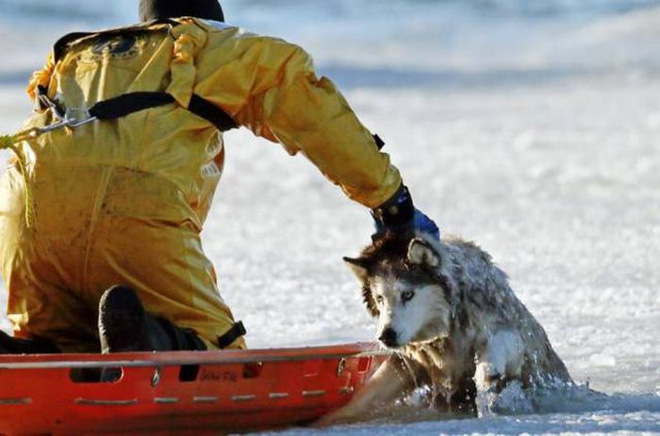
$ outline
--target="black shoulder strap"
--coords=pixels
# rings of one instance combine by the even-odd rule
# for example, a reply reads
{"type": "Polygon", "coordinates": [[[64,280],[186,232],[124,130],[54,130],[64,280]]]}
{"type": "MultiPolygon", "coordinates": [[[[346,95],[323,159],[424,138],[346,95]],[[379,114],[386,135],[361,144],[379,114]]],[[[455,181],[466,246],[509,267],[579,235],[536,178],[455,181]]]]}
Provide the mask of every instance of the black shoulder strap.
{"type": "Polygon", "coordinates": [[[161,92],[133,92],[98,102],[92,106],[89,110],[90,115],[101,120],[106,120],[115,119],[146,109],[156,107],[176,102],[174,97],[167,93],[161,92]]]}
{"type": "MultiPolygon", "coordinates": [[[[124,94],[110,99],[98,102],[89,109],[90,116],[95,117],[100,120],[105,120],[116,119],[139,111],[172,103],[176,101],[172,95],[164,92],[135,92],[124,94]]],[[[238,127],[237,123],[225,112],[220,108],[201,97],[194,93],[187,109],[191,112],[213,124],[219,131],[226,131],[238,127]]]]}
{"type": "Polygon", "coordinates": [[[76,32],[65,35],[58,40],[53,46],[54,62],[56,63],[61,59],[69,48],[69,45],[74,42],[82,39],[99,35],[114,35],[129,32],[147,31],[147,28],[155,24],[168,24],[175,27],[181,23],[170,19],[160,19],[144,23],[123,27],[92,32],[76,32]]]}
{"type": "Polygon", "coordinates": [[[55,43],[53,48],[54,60],[55,63],[62,59],[70,43],[77,40],[97,34],[98,33],[92,32],[74,32],[63,36],[55,43]]]}
{"type": "MultiPolygon", "coordinates": [[[[172,103],[176,101],[170,94],[163,92],[135,92],[125,94],[94,104],[89,110],[90,115],[100,120],[116,119],[145,109],[152,108],[172,103]]],[[[167,19],[163,19],[137,25],[96,32],[77,32],[66,35],[56,42],[54,49],[54,59],[56,64],[64,56],[71,43],[82,39],[99,35],[113,35],[127,32],[146,31],[148,27],[157,24],[167,24],[173,27],[179,25],[178,21],[167,19]]],[[[187,109],[191,112],[213,124],[219,131],[226,131],[238,127],[237,123],[225,112],[217,106],[197,95],[193,94],[187,109]]]]}
{"type": "Polygon", "coordinates": [[[224,132],[238,127],[238,124],[222,109],[196,94],[193,94],[189,103],[188,110],[200,117],[205,119],[215,126],[219,130],[224,132]]]}

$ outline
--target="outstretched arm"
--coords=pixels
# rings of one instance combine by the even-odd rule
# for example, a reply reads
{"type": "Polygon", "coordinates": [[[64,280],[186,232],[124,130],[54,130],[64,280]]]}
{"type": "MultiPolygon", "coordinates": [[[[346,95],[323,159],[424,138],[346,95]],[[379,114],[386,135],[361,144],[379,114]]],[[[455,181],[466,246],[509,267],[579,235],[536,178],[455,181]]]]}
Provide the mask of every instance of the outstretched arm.
{"type": "Polygon", "coordinates": [[[291,154],[301,152],[329,179],[340,186],[350,198],[370,208],[376,208],[393,196],[402,183],[399,172],[390,162],[388,155],[380,152],[372,135],[360,122],[342,95],[330,80],[316,75],[311,57],[300,47],[278,39],[245,34],[230,29],[211,38],[209,52],[200,65],[201,80],[196,87],[196,92],[217,104],[232,116],[236,122],[250,129],[257,135],[279,143],[291,154]],[[206,65],[209,58],[215,61],[213,71],[206,65]]]}

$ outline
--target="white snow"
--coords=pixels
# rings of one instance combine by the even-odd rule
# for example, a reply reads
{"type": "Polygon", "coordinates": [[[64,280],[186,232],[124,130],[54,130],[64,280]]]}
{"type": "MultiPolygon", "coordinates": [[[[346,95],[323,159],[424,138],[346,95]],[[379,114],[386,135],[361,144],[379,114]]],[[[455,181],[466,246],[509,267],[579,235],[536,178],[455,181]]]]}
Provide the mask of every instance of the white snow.
{"type": "MultiPolygon", "coordinates": [[[[327,429],[323,433],[382,434],[656,433],[660,432],[660,150],[660,8],[657,1],[539,1],[536,8],[523,1],[412,2],[388,0],[331,0],[310,2],[226,0],[224,9],[229,20],[251,30],[292,39],[312,52],[321,71],[335,80],[365,124],[388,142],[386,148],[404,176],[418,206],[435,219],[445,234],[454,233],[480,243],[510,275],[514,290],[541,323],[575,379],[606,395],[575,394],[572,398],[549,398],[543,409],[547,414],[494,416],[468,420],[436,421],[417,411],[356,426],[327,429]]],[[[247,327],[250,347],[274,347],[372,339],[376,326],[361,305],[358,287],[340,256],[356,254],[369,240],[371,225],[367,210],[348,201],[302,157],[290,158],[282,149],[241,131],[228,134],[226,171],[204,234],[205,249],[218,268],[223,296],[247,327]]],[[[121,0],[117,14],[105,19],[89,18],[105,6],[88,1],[80,15],[35,18],[23,9],[0,19],[0,49],[7,60],[0,67],[0,133],[16,130],[31,108],[21,89],[30,70],[39,66],[54,38],[69,30],[102,27],[133,19],[133,2],[121,0]],[[40,19],[37,30],[26,23],[40,19]]]]}

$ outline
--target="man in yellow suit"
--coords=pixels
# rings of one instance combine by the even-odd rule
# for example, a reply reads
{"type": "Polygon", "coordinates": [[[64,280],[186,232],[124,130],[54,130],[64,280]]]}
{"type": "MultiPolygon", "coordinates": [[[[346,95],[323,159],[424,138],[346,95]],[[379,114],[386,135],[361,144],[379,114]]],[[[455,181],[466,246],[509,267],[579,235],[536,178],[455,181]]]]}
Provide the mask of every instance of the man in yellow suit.
{"type": "Polygon", "coordinates": [[[225,24],[218,0],[141,0],[141,24],[102,32],[69,34],[57,42],[43,70],[36,72],[28,89],[37,109],[25,126],[28,132],[14,148],[17,156],[0,183],[0,262],[2,275],[9,292],[8,313],[16,339],[3,338],[5,352],[19,349],[21,344],[49,344],[65,352],[245,348],[243,324],[237,323],[218,292],[214,268],[201,249],[200,233],[222,170],[224,157],[222,131],[243,125],[255,134],[282,145],[292,155],[300,152],[352,199],[371,209],[379,231],[416,228],[438,235],[436,224],[415,208],[396,168],[378,148],[383,144],[362,125],[331,81],[316,76],[310,56],[299,47],[275,38],[254,35],[225,24]]]}

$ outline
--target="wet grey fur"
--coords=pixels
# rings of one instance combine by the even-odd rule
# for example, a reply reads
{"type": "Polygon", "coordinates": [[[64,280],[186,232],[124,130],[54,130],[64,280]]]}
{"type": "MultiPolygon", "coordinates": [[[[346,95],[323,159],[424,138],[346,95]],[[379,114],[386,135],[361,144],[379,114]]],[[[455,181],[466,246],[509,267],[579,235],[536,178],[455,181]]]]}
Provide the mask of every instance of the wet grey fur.
{"type": "Polygon", "coordinates": [[[552,347],[544,330],[510,288],[506,274],[494,264],[488,254],[473,243],[454,238],[439,242],[421,234],[410,234],[406,236],[390,235],[377,239],[356,259],[345,258],[360,280],[365,303],[369,312],[381,321],[381,331],[393,327],[397,318],[399,325],[412,323],[402,315],[398,319],[396,311],[413,311],[416,317],[427,317],[430,322],[420,325],[412,340],[391,346],[402,358],[400,367],[405,370],[414,369],[418,383],[420,379],[425,380],[433,389],[435,405],[441,409],[475,414],[477,392],[499,392],[514,380],[527,392],[544,387],[573,384],[565,366],[552,347]],[[432,296],[434,304],[405,309],[406,304],[412,305],[414,301],[406,302],[393,294],[409,291],[431,292],[442,294],[432,296]],[[382,293],[380,307],[374,296],[375,289],[382,293]],[[437,326],[448,318],[448,326],[437,326]],[[381,314],[381,309],[388,311],[389,315],[381,314]],[[392,304],[384,306],[383,299],[392,304]]]}

